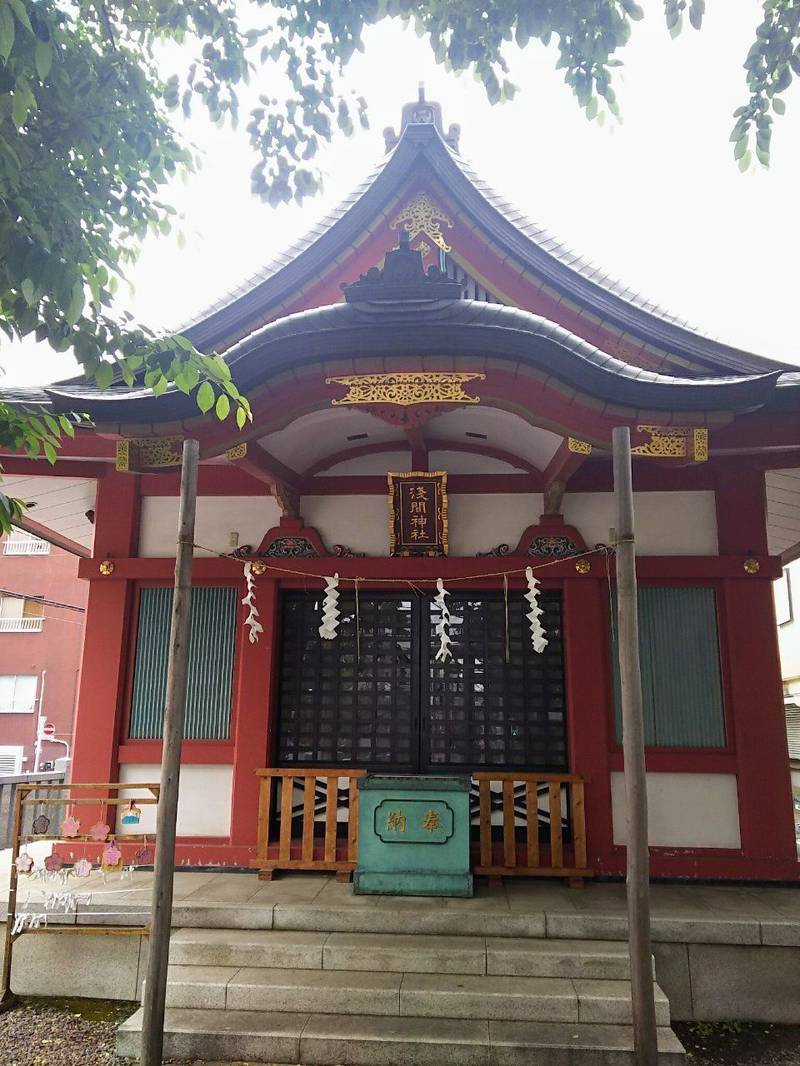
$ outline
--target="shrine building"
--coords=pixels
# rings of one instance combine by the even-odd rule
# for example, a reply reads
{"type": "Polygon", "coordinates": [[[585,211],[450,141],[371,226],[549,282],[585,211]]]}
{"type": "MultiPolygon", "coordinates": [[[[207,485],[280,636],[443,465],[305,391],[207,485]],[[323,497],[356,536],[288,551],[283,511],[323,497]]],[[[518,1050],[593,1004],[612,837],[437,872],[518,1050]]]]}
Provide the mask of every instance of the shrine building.
{"type": "Polygon", "coordinates": [[[200,446],[189,679],[177,847],[178,864],[352,871],[358,832],[357,780],[365,772],[470,775],[473,869],[476,873],[578,876],[624,875],[625,811],[615,639],[611,432],[628,425],[632,436],[652,869],[654,877],[793,881],[798,872],[772,583],[800,543],[800,496],[781,490],[787,473],[800,474],[800,372],[706,337],[578,256],[488,188],[459,153],[459,127],[444,128],[440,107],[423,99],[404,108],[399,133],[387,130],[384,158],[353,194],[299,242],[184,331],[199,350],[221,353],[255,416],[245,428],[199,413],[194,397],[116,383],[104,391],[82,381],[5,392],[6,401],[89,416],[54,466],[5,452],[6,490],[31,502],[26,527],[78,553],[89,594],[72,772],[74,782],[158,781],[182,441],[194,437],[200,446]]]}

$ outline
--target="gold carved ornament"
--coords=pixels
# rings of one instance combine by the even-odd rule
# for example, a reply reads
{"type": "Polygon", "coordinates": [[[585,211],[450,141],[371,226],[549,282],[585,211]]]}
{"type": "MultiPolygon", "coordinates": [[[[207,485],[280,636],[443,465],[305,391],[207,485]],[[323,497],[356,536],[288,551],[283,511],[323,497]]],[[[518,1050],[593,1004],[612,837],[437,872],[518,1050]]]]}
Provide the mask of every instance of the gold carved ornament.
{"type": "Polygon", "coordinates": [[[225,458],[229,461],[236,461],[245,458],[247,454],[247,443],[242,443],[225,451],[225,458]]]}
{"type": "Polygon", "coordinates": [[[390,404],[406,406],[422,403],[438,403],[477,404],[480,398],[466,394],[463,387],[466,382],[486,379],[483,373],[402,372],[390,374],[356,375],[326,378],[326,384],[338,384],[346,386],[349,390],[346,396],[331,400],[333,406],[360,404],[390,404]]]}
{"type": "Polygon", "coordinates": [[[576,438],[568,437],[568,449],[570,453],[585,455],[591,455],[593,448],[592,444],[576,438]]]}
{"type": "Polygon", "coordinates": [[[445,224],[448,228],[452,228],[454,224],[451,218],[444,213],[426,194],[420,193],[396,215],[389,225],[395,230],[401,223],[412,241],[420,234],[425,235],[444,252],[451,252],[451,247],[445,240],[441,230],[441,223],[445,224]]]}
{"type": "Polygon", "coordinates": [[[180,466],[182,459],[183,437],[155,437],[153,438],[131,438],[117,441],[115,469],[120,472],[136,472],[146,469],[180,466]]]}
{"type": "Polygon", "coordinates": [[[708,432],[706,428],[646,425],[638,425],[636,430],[650,434],[650,440],[631,449],[633,455],[661,458],[688,458],[698,463],[707,461],[709,456],[708,432]]]}

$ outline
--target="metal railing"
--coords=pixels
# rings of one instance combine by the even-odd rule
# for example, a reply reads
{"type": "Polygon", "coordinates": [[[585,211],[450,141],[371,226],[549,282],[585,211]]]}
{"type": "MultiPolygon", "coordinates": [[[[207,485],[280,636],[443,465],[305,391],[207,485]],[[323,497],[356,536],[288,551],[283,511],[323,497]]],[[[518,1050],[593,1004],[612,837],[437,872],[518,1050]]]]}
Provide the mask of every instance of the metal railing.
{"type": "Polygon", "coordinates": [[[19,617],[8,617],[0,618],[0,632],[39,632],[42,630],[44,618],[40,616],[32,616],[28,617],[23,616],[19,617]]]}
{"type": "Polygon", "coordinates": [[[8,555],[38,555],[49,554],[51,546],[49,542],[33,536],[10,536],[4,541],[3,554],[8,555]]]}

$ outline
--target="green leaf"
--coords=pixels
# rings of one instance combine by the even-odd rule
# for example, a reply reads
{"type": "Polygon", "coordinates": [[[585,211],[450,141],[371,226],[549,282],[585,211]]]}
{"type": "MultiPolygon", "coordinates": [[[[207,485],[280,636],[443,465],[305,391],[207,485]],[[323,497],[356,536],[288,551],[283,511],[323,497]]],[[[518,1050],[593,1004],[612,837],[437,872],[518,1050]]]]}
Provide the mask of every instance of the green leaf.
{"type": "Polygon", "coordinates": [[[196,399],[197,404],[202,413],[208,413],[214,404],[214,390],[209,382],[203,382],[197,390],[196,399]]]}
{"type": "Polygon", "coordinates": [[[15,124],[18,128],[24,126],[29,112],[29,101],[27,95],[22,91],[15,89],[13,97],[12,108],[12,118],[15,124]]]}
{"type": "Polygon", "coordinates": [[[101,362],[95,373],[95,381],[99,388],[105,390],[112,384],[114,376],[113,368],[111,364],[107,362],[101,362]]]}
{"type": "Polygon", "coordinates": [[[42,82],[46,79],[51,69],[53,60],[53,47],[51,41],[37,41],[35,48],[35,63],[37,74],[42,82]]]}
{"type": "Polygon", "coordinates": [[[84,306],[85,298],[83,286],[81,282],[77,280],[72,287],[70,298],[68,305],[65,312],[65,319],[70,326],[74,326],[80,317],[84,306]]]}
{"type": "Polygon", "coordinates": [[[7,61],[13,47],[15,36],[15,22],[11,11],[5,0],[0,0],[0,56],[3,60],[7,61]]]}
{"type": "Polygon", "coordinates": [[[59,417],[59,422],[62,430],[68,437],[74,438],[75,434],[75,430],[73,425],[69,418],[62,413],[59,417]]]}
{"type": "Polygon", "coordinates": [[[35,286],[30,278],[25,278],[21,285],[21,292],[26,301],[29,306],[33,306],[35,301],[35,286]]]}
{"type": "Polygon", "coordinates": [[[222,421],[226,419],[230,411],[230,401],[227,395],[222,392],[217,399],[215,410],[216,415],[219,420],[222,421]]]}
{"type": "Polygon", "coordinates": [[[774,97],[772,101],[772,105],[774,110],[777,114],[781,115],[785,114],[786,106],[784,100],[778,97],[774,97]]]}
{"type": "Polygon", "coordinates": [[[43,443],[43,449],[45,457],[51,465],[55,465],[57,458],[57,451],[53,444],[46,440],[43,443]]]}
{"type": "Polygon", "coordinates": [[[236,411],[236,421],[237,427],[241,430],[244,426],[247,420],[247,413],[245,409],[239,404],[236,411]]]}
{"type": "Polygon", "coordinates": [[[152,391],[155,396],[158,397],[164,394],[167,390],[169,383],[167,378],[162,374],[157,378],[152,386],[152,391]]]}

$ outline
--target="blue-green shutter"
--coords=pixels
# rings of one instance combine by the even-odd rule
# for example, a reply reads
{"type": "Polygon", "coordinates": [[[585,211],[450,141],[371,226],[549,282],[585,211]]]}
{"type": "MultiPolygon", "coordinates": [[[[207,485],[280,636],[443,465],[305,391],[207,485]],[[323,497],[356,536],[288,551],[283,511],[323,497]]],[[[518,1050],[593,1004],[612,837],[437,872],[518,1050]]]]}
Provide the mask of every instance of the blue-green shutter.
{"type": "MultiPolygon", "coordinates": [[[[228,739],[230,731],[230,715],[237,600],[235,587],[195,587],[192,591],[188,684],[184,737],[188,739],[228,739]]],[[[140,595],[137,638],[129,735],[131,739],[149,739],[162,737],[172,594],[172,588],[143,588],[140,595]]]]}
{"type": "MultiPolygon", "coordinates": [[[[715,590],[705,587],[648,587],[639,588],[639,636],[645,732],[645,741],[648,746],[667,746],[698,748],[721,748],[726,744],[720,664],[715,590]]],[[[612,648],[617,741],[622,735],[616,638],[616,616],[612,620],[612,648]]]]}

